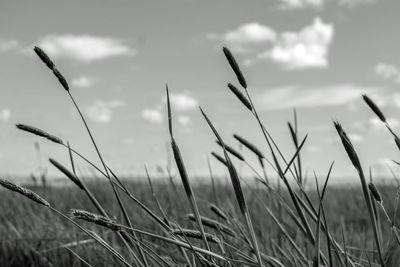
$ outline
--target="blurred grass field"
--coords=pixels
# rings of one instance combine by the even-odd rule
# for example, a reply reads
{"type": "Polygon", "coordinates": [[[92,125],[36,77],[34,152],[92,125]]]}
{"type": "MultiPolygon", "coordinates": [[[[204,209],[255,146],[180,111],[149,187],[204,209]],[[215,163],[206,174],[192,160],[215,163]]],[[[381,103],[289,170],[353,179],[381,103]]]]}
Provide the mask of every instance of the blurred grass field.
{"type": "MultiPolygon", "coordinates": [[[[82,260],[94,266],[114,266],[120,263],[93,241],[87,242],[88,237],[69,223],[23,197],[4,190],[0,190],[0,237],[0,266],[88,266],[82,260]],[[77,244],[78,239],[83,244],[77,244]],[[73,252],[82,258],[77,257],[73,252]]],[[[374,248],[373,239],[365,204],[359,184],[355,183],[349,186],[329,186],[324,202],[329,229],[339,243],[343,244],[342,233],[343,228],[347,248],[353,255],[374,258],[377,254],[370,251],[362,251],[357,248],[374,248]]],[[[279,233],[279,229],[265,210],[264,205],[278,211],[266,196],[264,187],[260,183],[257,187],[245,190],[256,234],[262,251],[278,258],[285,258],[277,247],[291,249],[287,242],[279,233]],[[259,202],[255,197],[255,193],[264,202],[259,202]]],[[[153,182],[155,193],[169,219],[184,227],[193,229],[197,226],[186,218],[186,214],[191,213],[183,188],[178,182],[175,189],[166,177],[164,181],[153,182]]],[[[35,188],[35,191],[49,201],[51,205],[67,214],[72,207],[96,212],[86,195],[74,186],[61,187],[35,188]]],[[[103,207],[119,220],[123,220],[121,213],[109,184],[100,180],[89,183],[89,187],[98,199],[103,207]]],[[[160,228],[147,216],[143,210],[123,196],[123,201],[127,205],[132,224],[137,228],[161,234],[160,228]]],[[[194,185],[194,191],[197,198],[201,214],[210,218],[219,219],[208,207],[215,200],[209,183],[194,185]]],[[[239,218],[240,213],[235,203],[234,194],[230,186],[223,183],[216,183],[217,200],[220,207],[239,218]]],[[[142,182],[126,182],[127,188],[149,207],[153,210],[158,210],[148,184],[144,178],[142,182]]],[[[313,248],[285,212],[281,217],[290,235],[312,257],[313,248]]],[[[96,231],[116,249],[127,252],[117,238],[114,232],[88,223],[82,223],[87,227],[96,231]]],[[[396,184],[378,185],[389,215],[393,213],[393,202],[395,198],[396,184]]],[[[158,240],[145,238],[156,246],[158,253],[166,257],[174,255],[178,261],[181,257],[176,248],[158,240]]],[[[310,189],[309,194],[316,208],[318,201],[316,192],[310,189]]],[[[383,228],[383,236],[387,237],[387,225],[383,228]]],[[[218,235],[217,231],[207,228],[207,232],[212,232],[218,235]]],[[[205,181],[210,179],[205,177],[205,181]]]]}

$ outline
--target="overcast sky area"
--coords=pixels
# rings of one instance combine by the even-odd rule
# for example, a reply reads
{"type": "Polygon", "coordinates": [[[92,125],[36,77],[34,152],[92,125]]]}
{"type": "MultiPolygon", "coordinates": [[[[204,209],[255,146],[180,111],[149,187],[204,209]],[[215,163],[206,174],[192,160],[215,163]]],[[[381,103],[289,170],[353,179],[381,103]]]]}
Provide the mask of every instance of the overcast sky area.
{"type": "MultiPolygon", "coordinates": [[[[97,163],[97,159],[89,138],[68,96],[48,69],[31,51],[36,44],[46,51],[69,82],[71,91],[87,119],[106,161],[116,172],[126,174],[143,173],[144,163],[153,171],[157,165],[165,166],[169,147],[165,100],[165,83],[169,85],[173,109],[175,135],[189,172],[193,174],[207,173],[206,157],[212,150],[221,153],[210,130],[199,112],[199,105],[206,112],[228,144],[239,147],[232,134],[236,133],[255,143],[268,155],[267,146],[255,120],[227,88],[227,82],[238,83],[221,50],[222,46],[228,46],[236,57],[246,77],[250,93],[263,121],[288,159],[295,152],[287,126],[287,121],[293,121],[293,108],[297,108],[300,137],[310,134],[303,150],[304,169],[310,173],[314,170],[321,176],[325,175],[331,162],[335,160],[334,175],[339,177],[356,176],[339,141],[332,122],[339,119],[351,139],[365,168],[372,166],[374,173],[389,176],[388,165],[398,172],[391,159],[400,160],[400,154],[391,136],[362,100],[361,95],[366,93],[381,107],[393,129],[400,132],[400,54],[399,15],[400,1],[394,0],[156,0],[140,1],[117,0],[53,1],[0,1],[0,166],[2,174],[23,174],[37,173],[39,166],[48,168],[50,173],[57,173],[47,160],[51,156],[69,167],[68,152],[63,148],[18,130],[14,124],[23,123],[38,127],[69,141],[71,145],[97,163]],[[40,154],[35,148],[35,141],[40,143],[40,154]]],[[[211,160],[214,171],[221,174],[224,170],[217,161],[211,160]]],[[[252,162],[256,162],[252,154],[243,150],[244,155],[252,162]]],[[[81,171],[88,167],[78,161],[81,171]]]]}

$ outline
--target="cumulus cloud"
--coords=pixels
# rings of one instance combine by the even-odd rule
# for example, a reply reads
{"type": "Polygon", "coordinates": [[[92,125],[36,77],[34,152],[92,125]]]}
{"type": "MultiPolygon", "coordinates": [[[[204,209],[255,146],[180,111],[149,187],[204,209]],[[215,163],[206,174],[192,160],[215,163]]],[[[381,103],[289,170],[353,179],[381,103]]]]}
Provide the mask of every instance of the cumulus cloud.
{"type": "Polygon", "coordinates": [[[11,39],[1,39],[0,37],[0,52],[6,52],[14,50],[20,46],[19,42],[17,40],[11,39]]]}
{"type": "Polygon", "coordinates": [[[316,17],[311,25],[305,27],[298,32],[282,32],[272,49],[258,55],[259,60],[260,59],[266,58],[282,64],[286,69],[297,69],[317,67],[328,67],[328,51],[333,38],[334,30],[333,25],[324,23],[321,19],[316,17]]]}
{"type": "MultiPolygon", "coordinates": [[[[194,98],[190,96],[185,93],[171,93],[170,96],[171,107],[178,111],[192,110],[198,106],[198,101],[194,98]]],[[[164,97],[162,102],[166,104],[166,97],[164,97]]]]}
{"type": "Polygon", "coordinates": [[[124,102],[120,100],[107,101],[99,100],[95,100],[92,105],[88,106],[85,111],[88,118],[97,123],[107,123],[111,121],[113,113],[113,109],[121,107],[125,104],[124,102]]]}
{"type": "Polygon", "coordinates": [[[316,88],[308,88],[297,86],[288,86],[269,89],[265,90],[257,96],[256,101],[260,109],[271,110],[277,110],[297,107],[298,108],[308,108],[334,106],[347,104],[355,100],[359,100],[362,93],[371,93],[377,91],[377,88],[369,88],[361,87],[351,84],[338,84],[340,85],[335,85],[316,88]]]}
{"type": "Polygon", "coordinates": [[[380,78],[392,81],[400,84],[400,69],[396,66],[392,64],[384,63],[377,63],[374,69],[375,72],[380,78]]]}
{"type": "Polygon", "coordinates": [[[9,108],[5,108],[1,110],[0,111],[0,120],[7,121],[10,119],[11,115],[11,110],[9,108]]]}
{"type": "Polygon", "coordinates": [[[122,40],[116,38],[85,35],[48,35],[39,40],[38,45],[52,57],[55,58],[65,58],[87,63],[116,56],[129,55],[134,55],[135,51],[124,43],[122,40]]]}
{"type": "Polygon", "coordinates": [[[249,57],[245,60],[245,64],[250,65],[262,60],[269,60],[280,64],[286,69],[322,68],[328,66],[328,55],[330,44],[332,43],[334,34],[334,25],[324,22],[317,16],[310,25],[304,27],[297,32],[288,31],[279,33],[267,26],[256,23],[245,24],[232,31],[227,32],[219,35],[215,34],[212,35],[214,39],[218,38],[223,40],[230,47],[240,52],[247,53],[249,57]]]}
{"type": "Polygon", "coordinates": [[[90,87],[96,83],[97,81],[97,79],[84,76],[83,76],[76,78],[72,79],[71,84],[73,86],[82,88],[86,88],[90,87]]]}
{"type": "Polygon", "coordinates": [[[159,110],[155,109],[144,109],[141,114],[144,119],[149,122],[156,124],[160,124],[163,120],[163,116],[159,110]]]}

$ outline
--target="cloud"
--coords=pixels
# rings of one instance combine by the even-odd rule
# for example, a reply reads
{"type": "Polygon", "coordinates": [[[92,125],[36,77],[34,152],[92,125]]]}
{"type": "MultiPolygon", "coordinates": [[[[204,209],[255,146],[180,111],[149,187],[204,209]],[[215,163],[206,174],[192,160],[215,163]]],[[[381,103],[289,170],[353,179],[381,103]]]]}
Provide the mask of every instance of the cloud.
{"type": "Polygon", "coordinates": [[[256,56],[260,59],[268,59],[280,63],[287,69],[301,69],[305,68],[328,67],[328,51],[333,38],[334,30],[333,25],[324,23],[321,19],[316,17],[311,25],[305,27],[298,32],[285,32],[281,33],[273,48],[256,56]]]}
{"type": "Polygon", "coordinates": [[[159,110],[155,109],[144,109],[141,114],[143,118],[147,121],[155,124],[159,124],[162,123],[163,119],[163,116],[159,110]]]}
{"type": "Polygon", "coordinates": [[[275,41],[277,35],[275,31],[267,26],[261,24],[256,22],[244,24],[234,30],[230,30],[222,34],[215,34],[217,33],[208,34],[207,38],[210,40],[214,40],[221,41],[225,43],[230,44],[230,49],[236,52],[245,52],[249,50],[249,48],[245,46],[253,45],[257,45],[262,44],[266,42],[271,42],[275,41]]]}
{"type": "MultiPolygon", "coordinates": [[[[192,110],[198,106],[198,101],[194,98],[190,96],[185,93],[172,93],[174,94],[170,94],[170,97],[171,107],[178,111],[192,110]]],[[[166,103],[166,97],[165,96],[161,102],[166,103]]]]}
{"type": "Polygon", "coordinates": [[[4,108],[4,109],[0,111],[0,120],[7,121],[11,118],[11,110],[8,108],[4,108]]]}
{"type": "MultiPolygon", "coordinates": [[[[384,124],[380,119],[375,116],[374,116],[365,121],[358,121],[353,123],[352,126],[355,129],[363,132],[372,131],[387,131],[387,130],[384,124]]],[[[398,129],[400,126],[400,122],[398,119],[389,117],[390,118],[386,118],[387,123],[389,124],[392,129],[398,129]]]]}
{"type": "Polygon", "coordinates": [[[380,78],[392,81],[400,84],[400,72],[399,68],[394,65],[386,63],[379,63],[375,66],[374,70],[375,72],[380,78]]]}
{"type": "Polygon", "coordinates": [[[317,88],[308,88],[297,86],[289,86],[267,89],[257,96],[255,101],[259,108],[266,110],[278,110],[290,108],[310,108],[321,107],[336,106],[350,103],[355,100],[360,100],[363,93],[372,93],[379,90],[376,88],[369,88],[361,87],[351,84],[341,84],[337,85],[328,86],[317,88]]]}
{"type": "Polygon", "coordinates": [[[383,177],[392,177],[393,174],[391,170],[394,166],[397,166],[397,164],[393,162],[393,160],[389,158],[380,158],[374,162],[373,165],[373,171],[382,176],[383,177]]]}
{"type": "Polygon", "coordinates": [[[352,143],[360,143],[364,141],[364,137],[358,134],[354,133],[351,133],[347,134],[347,135],[352,143]]]}
{"type": "Polygon", "coordinates": [[[54,58],[61,58],[74,60],[87,63],[97,60],[100,60],[116,56],[129,55],[133,55],[136,53],[133,49],[126,45],[119,39],[87,35],[49,35],[42,38],[37,44],[47,53],[54,58]]]}
{"type": "Polygon", "coordinates": [[[1,39],[0,37],[0,52],[6,52],[14,50],[20,46],[19,42],[17,40],[11,39],[1,39]]]}
{"type": "Polygon", "coordinates": [[[314,153],[321,151],[321,148],[317,146],[312,146],[312,145],[310,146],[306,146],[305,149],[307,152],[314,153]]]}
{"type": "Polygon", "coordinates": [[[179,123],[183,126],[186,126],[190,124],[191,122],[191,121],[190,117],[189,117],[185,115],[179,115],[177,119],[179,123]]]}
{"type": "Polygon", "coordinates": [[[232,31],[220,35],[212,34],[214,39],[218,38],[223,40],[228,46],[233,48],[237,52],[246,53],[248,57],[245,61],[245,65],[251,65],[257,62],[266,60],[275,62],[282,65],[286,69],[291,70],[295,69],[316,68],[328,67],[328,55],[330,44],[332,43],[334,34],[334,27],[332,24],[324,23],[319,17],[315,17],[312,24],[304,27],[297,32],[288,31],[279,33],[267,26],[256,23],[245,24],[232,31]]]}
{"type": "Polygon", "coordinates": [[[340,0],[339,3],[339,4],[344,5],[350,7],[354,7],[360,4],[370,4],[375,3],[378,1],[376,0],[340,0]]]}
{"type": "Polygon", "coordinates": [[[97,79],[92,78],[84,76],[79,77],[74,79],[72,79],[71,84],[73,86],[82,88],[86,88],[90,87],[97,82],[97,79]]]}
{"type": "MultiPolygon", "coordinates": [[[[365,139],[362,135],[354,133],[347,132],[347,135],[352,143],[354,144],[358,143],[362,143],[365,139]]],[[[332,144],[336,144],[341,143],[341,140],[339,136],[338,135],[334,135],[336,136],[332,138],[328,138],[328,143],[332,144]]]]}
{"type": "Polygon", "coordinates": [[[125,145],[133,145],[135,143],[133,139],[131,138],[125,138],[121,140],[121,143],[125,145]]]}
{"type": "Polygon", "coordinates": [[[113,110],[122,106],[126,103],[120,100],[109,101],[97,100],[93,102],[93,104],[86,108],[86,114],[88,118],[97,123],[106,123],[110,122],[112,118],[113,110]]]}
{"type": "Polygon", "coordinates": [[[324,2],[324,0],[280,0],[282,3],[282,8],[287,9],[301,8],[310,7],[318,8],[323,6],[324,2]]]}
{"type": "MultiPolygon", "coordinates": [[[[329,1],[325,0],[279,0],[280,3],[281,1],[281,9],[292,9],[311,8],[321,8],[329,1]]],[[[375,3],[379,0],[337,0],[338,5],[346,6],[351,8],[356,6],[360,4],[370,4],[375,3]]]]}

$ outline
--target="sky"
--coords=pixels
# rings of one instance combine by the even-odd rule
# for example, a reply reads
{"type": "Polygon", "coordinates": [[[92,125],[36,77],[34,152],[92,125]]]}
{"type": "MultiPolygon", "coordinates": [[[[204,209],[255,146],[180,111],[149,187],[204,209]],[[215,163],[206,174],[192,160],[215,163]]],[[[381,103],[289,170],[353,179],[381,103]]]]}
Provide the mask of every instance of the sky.
{"type": "MultiPolygon", "coordinates": [[[[167,164],[170,150],[166,117],[165,84],[170,89],[176,138],[190,174],[202,176],[207,172],[207,157],[211,151],[222,153],[197,107],[202,107],[229,146],[239,147],[232,136],[235,132],[256,144],[269,156],[267,147],[256,121],[227,88],[227,82],[238,83],[222,52],[222,46],[229,47],[240,65],[249,86],[249,92],[263,121],[288,159],[295,152],[286,121],[293,121],[293,108],[297,109],[300,138],[308,134],[302,156],[305,171],[324,177],[332,161],[335,161],[334,176],[347,178],[356,176],[333,127],[333,120],[340,121],[353,143],[366,170],[371,166],[374,174],[390,177],[389,167],[396,169],[391,160],[399,160],[399,152],[391,136],[362,100],[361,95],[366,93],[381,107],[394,131],[400,131],[400,57],[398,52],[400,37],[398,33],[400,2],[396,0],[164,0],[133,1],[124,0],[44,1],[0,0],[0,174],[25,175],[39,172],[41,167],[56,175],[56,170],[48,162],[49,156],[70,167],[66,149],[18,130],[14,124],[22,123],[38,127],[67,141],[94,162],[99,163],[84,127],[68,96],[48,69],[35,55],[32,49],[36,45],[42,48],[53,60],[70,85],[71,92],[82,109],[106,162],[119,174],[143,174],[145,163],[151,171],[167,164]]],[[[213,171],[222,175],[225,171],[219,163],[211,159],[213,171]]],[[[243,149],[243,155],[256,166],[255,156],[243,149]]],[[[83,162],[76,162],[83,173],[88,168],[83,162]]]]}

